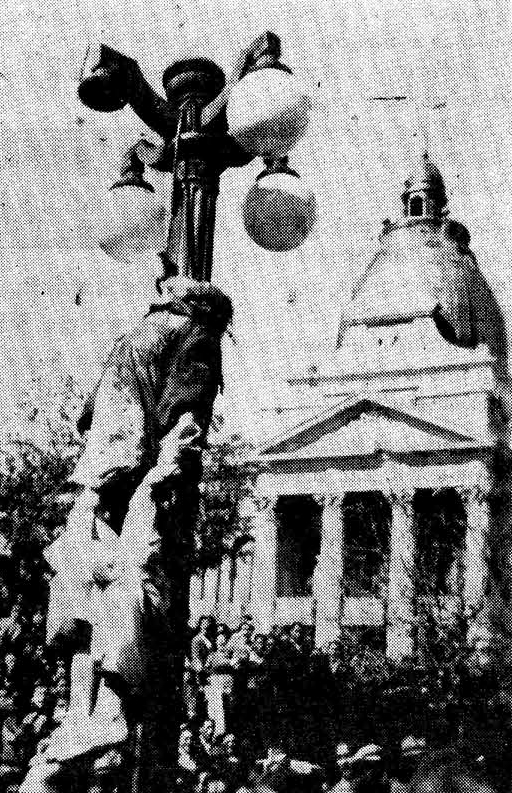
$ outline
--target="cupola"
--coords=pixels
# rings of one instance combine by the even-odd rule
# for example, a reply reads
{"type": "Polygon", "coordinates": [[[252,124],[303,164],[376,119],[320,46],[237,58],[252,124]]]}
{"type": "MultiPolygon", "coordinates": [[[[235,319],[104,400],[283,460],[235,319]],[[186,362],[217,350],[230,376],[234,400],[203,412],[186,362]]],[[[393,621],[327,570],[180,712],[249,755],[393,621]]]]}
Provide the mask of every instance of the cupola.
{"type": "Polygon", "coordinates": [[[439,170],[430,160],[426,151],[411,175],[405,181],[402,196],[404,217],[411,218],[431,217],[436,218],[441,216],[446,205],[447,199],[444,182],[439,170]]]}

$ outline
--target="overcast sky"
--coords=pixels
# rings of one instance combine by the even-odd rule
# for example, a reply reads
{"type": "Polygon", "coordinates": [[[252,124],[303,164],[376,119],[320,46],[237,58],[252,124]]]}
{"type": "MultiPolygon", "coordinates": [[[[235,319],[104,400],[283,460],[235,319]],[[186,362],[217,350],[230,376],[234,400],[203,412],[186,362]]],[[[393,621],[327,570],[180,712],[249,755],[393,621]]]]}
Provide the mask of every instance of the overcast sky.
{"type": "Polygon", "coordinates": [[[468,226],[481,268],[495,290],[510,325],[512,317],[511,32],[508,5],[490,0],[285,0],[143,0],[45,0],[5,0],[0,15],[0,288],[3,296],[0,305],[0,398],[3,407],[14,403],[23,382],[37,372],[71,371],[86,389],[96,377],[112,339],[128,328],[145,310],[157,262],[149,257],[130,270],[107,258],[95,246],[95,223],[108,186],[116,177],[120,152],[146,128],[128,109],[112,114],[97,114],[81,106],[76,96],[76,77],[88,41],[99,39],[136,58],[156,89],[163,70],[171,61],[189,54],[210,56],[227,69],[239,48],[267,28],[282,36],[284,58],[313,94],[316,105],[307,135],[290,160],[316,192],[319,218],[312,235],[299,251],[274,255],[258,249],[245,235],[239,208],[261,165],[255,162],[222,178],[215,246],[214,278],[235,300],[237,346],[226,345],[226,409],[233,422],[250,431],[250,408],[269,398],[261,378],[323,362],[333,352],[338,318],[353,284],[373,254],[383,218],[398,216],[402,183],[428,135],[429,153],[445,176],[451,213],[468,226]],[[373,102],[371,96],[406,95],[403,102],[373,102]],[[286,302],[291,288],[298,290],[294,306],[286,302]]]}

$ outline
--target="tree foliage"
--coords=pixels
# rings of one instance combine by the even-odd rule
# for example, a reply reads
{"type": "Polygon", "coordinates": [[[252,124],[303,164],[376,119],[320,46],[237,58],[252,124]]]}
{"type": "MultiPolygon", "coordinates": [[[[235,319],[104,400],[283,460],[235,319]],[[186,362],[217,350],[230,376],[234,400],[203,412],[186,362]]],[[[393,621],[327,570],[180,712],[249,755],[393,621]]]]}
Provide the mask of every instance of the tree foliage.
{"type": "Polygon", "coordinates": [[[215,567],[229,550],[236,537],[244,534],[247,529],[246,520],[240,510],[240,506],[244,498],[249,495],[254,484],[258,466],[250,457],[252,448],[240,435],[234,434],[223,440],[213,444],[205,451],[203,480],[201,486],[201,500],[196,535],[196,553],[194,562],[196,569],[215,567]]]}

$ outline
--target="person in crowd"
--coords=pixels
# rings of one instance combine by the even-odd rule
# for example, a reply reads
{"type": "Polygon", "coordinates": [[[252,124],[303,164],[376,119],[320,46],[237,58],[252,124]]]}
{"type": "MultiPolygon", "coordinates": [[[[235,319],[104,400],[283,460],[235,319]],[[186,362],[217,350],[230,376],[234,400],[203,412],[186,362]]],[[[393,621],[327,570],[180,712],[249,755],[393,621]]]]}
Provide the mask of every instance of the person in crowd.
{"type": "Polygon", "coordinates": [[[250,780],[255,787],[262,786],[268,788],[276,793],[295,793],[300,790],[318,791],[322,789],[323,774],[321,766],[290,757],[282,741],[274,741],[269,745],[266,757],[256,761],[254,772],[250,780]]]}
{"type": "Polygon", "coordinates": [[[262,695],[266,680],[267,674],[266,661],[267,655],[265,635],[259,633],[254,636],[247,660],[246,665],[247,676],[246,681],[246,688],[245,705],[248,712],[253,713],[257,721],[261,721],[262,701],[262,695]]]}
{"type": "Polygon", "coordinates": [[[15,681],[16,669],[18,665],[16,655],[12,652],[7,652],[4,658],[3,671],[3,681],[4,685],[10,685],[15,681]]]}
{"type": "Polygon", "coordinates": [[[401,741],[399,755],[395,763],[391,762],[388,773],[390,789],[390,793],[409,793],[411,781],[418,768],[419,764],[427,751],[426,740],[424,737],[419,737],[412,735],[408,735],[401,741]]]}
{"type": "Polygon", "coordinates": [[[17,690],[17,674],[16,670],[19,666],[15,655],[11,651],[5,655],[3,665],[3,681],[0,690],[0,719],[12,712],[14,706],[13,699],[17,690]]]}
{"type": "Polygon", "coordinates": [[[11,784],[20,784],[23,774],[25,765],[29,759],[25,753],[23,722],[23,716],[21,712],[21,702],[18,696],[14,694],[12,708],[3,720],[0,726],[0,791],[4,793],[11,784]]]}
{"type": "Polygon", "coordinates": [[[29,757],[33,755],[41,741],[45,739],[49,731],[49,721],[46,707],[48,698],[48,691],[46,687],[42,685],[37,685],[34,690],[30,704],[30,710],[24,718],[22,722],[22,728],[25,754],[29,757]]]}
{"type": "Polygon", "coordinates": [[[215,743],[215,722],[210,718],[206,718],[201,725],[199,731],[197,744],[195,753],[201,770],[209,770],[214,760],[218,753],[215,743]]]}
{"type": "Polygon", "coordinates": [[[350,759],[352,753],[349,743],[343,741],[339,741],[336,746],[336,779],[335,783],[330,790],[330,793],[353,793],[354,789],[352,775],[352,769],[350,759]]]}
{"type": "Polygon", "coordinates": [[[237,667],[242,666],[248,659],[251,649],[251,642],[254,629],[252,622],[248,620],[244,620],[236,632],[234,632],[227,643],[227,647],[237,667]]]}
{"type": "Polygon", "coordinates": [[[219,736],[218,743],[218,753],[214,765],[215,770],[224,781],[228,793],[235,793],[248,782],[249,770],[246,761],[240,756],[237,739],[233,733],[228,733],[223,736],[219,736]]]}
{"type": "Polygon", "coordinates": [[[196,633],[192,639],[190,649],[190,658],[192,668],[199,674],[203,672],[206,665],[207,658],[212,651],[214,646],[213,644],[216,633],[216,626],[214,618],[210,616],[202,616],[199,621],[196,633]]]}
{"type": "Polygon", "coordinates": [[[196,632],[191,641],[190,650],[190,658],[185,670],[186,694],[188,702],[187,707],[187,716],[191,718],[200,716],[205,709],[204,696],[205,671],[208,658],[213,649],[216,632],[216,624],[214,618],[210,616],[202,616],[199,621],[196,632]]]}
{"type": "MultiPolygon", "coordinates": [[[[346,666],[340,643],[332,640],[323,651],[316,651],[311,655],[305,688],[311,726],[310,750],[312,758],[319,760],[325,756],[334,758],[336,737],[341,726],[346,733],[352,729],[352,723],[350,703],[350,691],[347,683],[346,666]]],[[[336,774],[333,762],[327,762],[327,779],[333,784],[336,774]]]]}
{"type": "Polygon", "coordinates": [[[286,638],[282,641],[282,653],[279,685],[281,690],[281,702],[282,712],[285,728],[290,737],[291,745],[301,756],[308,751],[312,736],[310,706],[308,686],[309,656],[304,643],[304,637],[303,626],[297,622],[291,626],[286,638]]]}
{"type": "Polygon", "coordinates": [[[207,658],[204,671],[206,680],[204,687],[208,718],[215,724],[215,735],[225,734],[227,727],[226,723],[231,713],[234,684],[235,669],[236,665],[230,653],[226,634],[218,631],[216,647],[207,658]]]}
{"type": "Polygon", "coordinates": [[[178,744],[178,757],[177,762],[176,785],[177,789],[182,793],[193,793],[197,782],[200,769],[193,751],[193,732],[185,725],[180,732],[178,744]]]}
{"type": "Polygon", "coordinates": [[[218,775],[207,772],[203,772],[200,776],[199,782],[197,788],[197,793],[226,793],[227,788],[225,780],[218,775]]]}
{"type": "Polygon", "coordinates": [[[388,793],[388,783],[384,765],[383,748],[376,744],[367,744],[356,751],[354,755],[347,759],[351,770],[350,779],[354,793],[388,793]]]}
{"type": "Polygon", "coordinates": [[[18,600],[14,605],[9,615],[0,619],[0,650],[5,653],[13,649],[20,640],[22,633],[22,626],[21,605],[18,600]]]}

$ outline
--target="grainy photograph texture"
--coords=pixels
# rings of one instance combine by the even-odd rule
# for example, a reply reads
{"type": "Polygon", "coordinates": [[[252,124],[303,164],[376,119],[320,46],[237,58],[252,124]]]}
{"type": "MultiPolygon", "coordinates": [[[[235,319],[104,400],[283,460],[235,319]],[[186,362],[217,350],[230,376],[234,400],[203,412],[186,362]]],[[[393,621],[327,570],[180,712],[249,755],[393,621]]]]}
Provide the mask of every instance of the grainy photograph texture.
{"type": "Polygon", "coordinates": [[[0,20],[0,793],[511,793],[512,781],[512,383],[509,359],[512,316],[512,12],[504,0],[80,0],[3,0],[0,20]]]}

